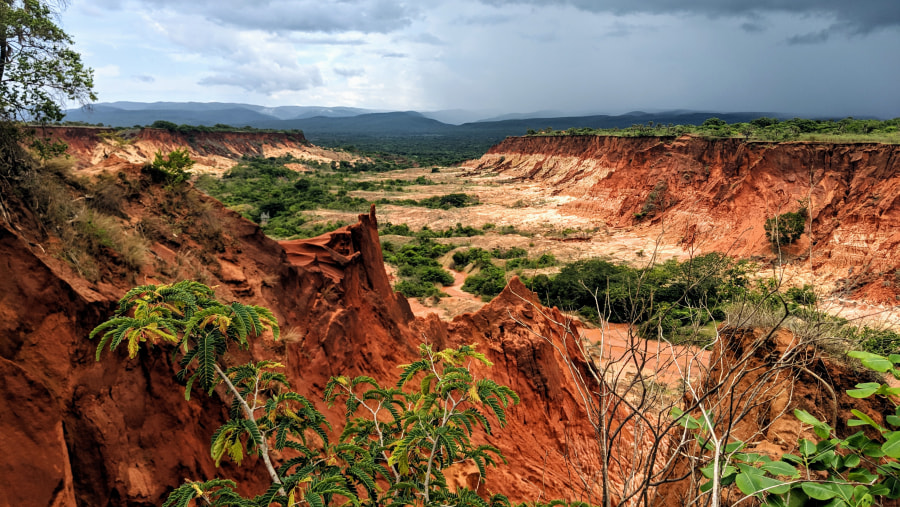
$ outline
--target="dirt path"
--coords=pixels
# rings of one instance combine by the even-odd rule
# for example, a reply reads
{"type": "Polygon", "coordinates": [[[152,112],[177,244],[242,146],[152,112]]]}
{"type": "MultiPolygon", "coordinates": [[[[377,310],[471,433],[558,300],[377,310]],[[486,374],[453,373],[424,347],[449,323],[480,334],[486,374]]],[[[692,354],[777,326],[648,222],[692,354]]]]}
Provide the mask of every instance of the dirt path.
{"type": "Polygon", "coordinates": [[[461,290],[467,276],[467,274],[450,269],[447,270],[454,276],[454,282],[452,286],[443,287],[442,290],[452,297],[457,297],[471,300],[477,302],[482,302],[479,296],[461,290]]]}
{"type": "MultiPolygon", "coordinates": [[[[449,295],[437,301],[429,298],[407,298],[414,315],[421,317],[434,313],[440,318],[448,321],[458,315],[476,311],[486,304],[479,296],[466,292],[461,289],[468,274],[446,268],[454,276],[454,283],[450,286],[441,287],[442,291],[449,295]]],[[[391,274],[391,266],[386,266],[391,274]]]]}

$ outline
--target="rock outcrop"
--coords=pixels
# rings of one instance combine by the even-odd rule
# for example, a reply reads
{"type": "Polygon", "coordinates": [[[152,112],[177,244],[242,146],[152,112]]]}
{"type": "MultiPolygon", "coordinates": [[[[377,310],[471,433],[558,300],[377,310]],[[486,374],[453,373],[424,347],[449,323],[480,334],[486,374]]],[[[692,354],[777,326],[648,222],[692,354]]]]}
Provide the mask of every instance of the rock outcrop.
{"type": "Polygon", "coordinates": [[[171,131],[163,129],[146,128],[124,129],[73,127],[45,127],[37,131],[39,135],[65,142],[68,146],[67,153],[77,161],[78,167],[89,172],[102,172],[124,161],[137,164],[152,162],[157,152],[165,154],[177,149],[188,149],[191,157],[196,163],[191,170],[202,173],[221,174],[233,167],[245,156],[278,157],[290,155],[297,159],[328,163],[335,160],[352,161],[358,159],[345,152],[338,152],[318,147],[308,143],[302,132],[289,132],[215,131],[171,131]]]}
{"type": "MultiPolygon", "coordinates": [[[[480,159],[466,164],[475,171],[493,171],[510,176],[544,183],[558,193],[576,198],[563,208],[574,214],[600,219],[617,228],[646,228],[648,236],[666,230],[664,241],[679,244],[698,253],[718,251],[741,257],[773,255],[763,227],[767,218],[798,209],[806,200],[812,221],[812,232],[785,251],[790,258],[806,260],[815,272],[850,283],[864,271],[875,286],[900,285],[893,277],[900,263],[900,146],[879,144],[785,143],[747,142],[736,139],[598,137],[594,136],[534,136],[505,139],[480,159]]],[[[897,290],[873,291],[868,299],[894,303],[897,290]]]]}
{"type": "MultiPolygon", "coordinates": [[[[0,423],[0,504],[83,505],[159,505],[170,490],[187,478],[232,477],[244,493],[260,493],[266,475],[260,463],[249,458],[241,468],[225,463],[217,470],[209,456],[209,437],[225,416],[225,407],[216,399],[196,395],[186,402],[169,352],[164,348],[143,348],[135,360],[128,360],[123,349],[96,363],[88,332],[114,312],[115,302],[129,288],[140,283],[165,283],[184,275],[186,265],[225,298],[272,307],[283,329],[283,340],[257,339],[248,352],[232,351],[235,360],[277,358],[298,391],[318,401],[329,376],[367,374],[381,381],[396,381],[397,366],[413,359],[423,339],[444,347],[477,342],[495,364],[489,375],[519,392],[523,402],[512,411],[508,427],[498,431],[491,441],[502,449],[511,463],[489,473],[488,489],[521,501],[552,498],[584,498],[579,486],[568,478],[567,455],[591,456],[593,439],[565,369],[550,344],[560,337],[556,326],[542,314],[563,320],[557,311],[540,308],[534,295],[517,282],[483,311],[448,324],[434,317],[415,319],[404,297],[392,291],[383,266],[374,212],[360,216],[360,222],[312,240],[277,243],[264,236],[257,226],[192,189],[174,192],[151,184],[138,166],[119,161],[109,169],[117,172],[123,184],[141,188],[122,203],[122,226],[151,228],[153,217],[178,226],[178,234],[159,234],[149,248],[151,259],[137,273],[122,269],[116,256],[110,252],[95,281],[88,281],[55,253],[53,236],[36,225],[40,222],[22,202],[3,200],[11,221],[0,221],[0,369],[0,401],[5,411],[0,423]],[[516,320],[528,323],[547,338],[528,333],[516,320]]],[[[474,471],[462,468],[450,474],[457,483],[471,484],[474,471]]],[[[339,412],[325,412],[339,431],[342,425],[339,412]]]]}

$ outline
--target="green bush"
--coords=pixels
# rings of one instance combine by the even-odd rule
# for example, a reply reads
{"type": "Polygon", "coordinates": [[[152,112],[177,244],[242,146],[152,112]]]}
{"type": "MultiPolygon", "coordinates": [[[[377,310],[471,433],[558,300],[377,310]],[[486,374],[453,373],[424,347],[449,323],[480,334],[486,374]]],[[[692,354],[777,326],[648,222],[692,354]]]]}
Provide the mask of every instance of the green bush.
{"type": "Polygon", "coordinates": [[[878,329],[865,326],[855,332],[853,337],[861,346],[865,351],[881,355],[888,356],[892,354],[900,354],[900,334],[890,329],[878,329]]]}
{"type": "Polygon", "coordinates": [[[512,247],[508,249],[502,249],[498,247],[491,250],[491,257],[499,259],[510,259],[527,257],[528,253],[526,249],[519,247],[512,247]]]}
{"type": "Polygon", "coordinates": [[[249,340],[271,330],[277,341],[280,331],[273,313],[265,307],[219,302],[210,287],[186,280],[172,285],[146,285],[131,290],[120,300],[117,313],[90,333],[90,339],[99,338],[95,359],[100,360],[103,350],[113,351],[124,343],[131,359],[137,357],[141,345],[170,347],[181,369],[176,376],[186,382],[185,398],[189,400],[195,386],[211,397],[220,385],[219,395],[227,408],[228,420],[212,434],[210,452],[216,466],[228,459],[240,465],[245,456],[257,455],[265,466],[271,486],[255,498],[244,498],[235,491],[236,483],[226,479],[186,481],[171,492],[163,507],[186,507],[194,502],[214,506],[379,505],[449,505],[462,507],[509,506],[509,501],[504,495],[488,495],[484,498],[462,486],[452,491],[442,471],[455,463],[469,463],[479,471],[478,482],[484,481],[487,469],[507,460],[494,445],[472,443],[473,435],[479,442],[507,423],[507,407],[520,401],[516,392],[487,378],[475,378],[472,366],[491,367],[491,363],[470,344],[455,349],[435,350],[429,345],[420,345],[418,360],[403,366],[398,380],[383,386],[370,377],[333,376],[325,386],[323,397],[330,407],[338,403],[347,408],[337,442],[330,439],[331,424],[309,399],[292,390],[281,364],[270,360],[233,366],[223,365],[227,348],[249,348],[249,340]]]}
{"type": "MultiPolygon", "coordinates": [[[[708,481],[700,486],[700,492],[709,491],[715,479],[723,488],[735,488],[742,494],[770,506],[849,506],[894,505],[891,501],[900,499],[900,407],[897,401],[900,389],[881,382],[864,382],[845,392],[854,399],[880,398],[891,409],[879,414],[866,413],[856,408],[849,410],[854,416],[839,423],[849,435],[838,435],[839,430],[802,409],[793,410],[800,429],[812,428],[816,439],[799,438],[797,454],[785,454],[778,459],[745,450],[746,443],[741,441],[715,442],[725,450],[719,463],[714,459],[701,470],[708,481]]],[[[854,350],[847,355],[860,361],[863,367],[881,374],[888,373],[900,380],[900,355],[885,356],[854,350]]],[[[700,440],[710,443],[709,434],[714,432],[705,416],[695,417],[674,407],[671,416],[700,440]]]]}
{"type": "Polygon", "coordinates": [[[764,226],[767,238],[775,248],[791,244],[801,237],[805,230],[806,222],[809,217],[807,208],[804,204],[797,212],[789,212],[767,219],[764,226]]]}
{"type": "Polygon", "coordinates": [[[393,288],[407,297],[428,297],[445,295],[433,284],[438,283],[445,286],[452,285],[454,281],[453,276],[438,263],[437,259],[450,251],[454,246],[440,244],[429,238],[418,238],[415,242],[406,244],[398,249],[392,245],[391,249],[383,248],[382,251],[385,262],[397,266],[400,280],[393,288]]]}
{"type": "Polygon", "coordinates": [[[168,185],[173,186],[178,185],[186,181],[191,177],[189,171],[196,162],[191,159],[187,148],[173,150],[167,155],[163,155],[162,152],[156,152],[155,158],[150,167],[154,181],[159,182],[164,182],[168,185]]]}
{"type": "Polygon", "coordinates": [[[553,254],[542,254],[542,255],[535,259],[523,258],[517,258],[511,259],[507,262],[506,267],[508,270],[517,269],[538,269],[550,267],[560,264],[553,254]]]}
{"type": "Polygon", "coordinates": [[[498,295],[507,286],[507,276],[505,270],[496,266],[490,264],[482,267],[478,273],[468,276],[462,286],[462,290],[475,294],[491,297],[498,295]]]}

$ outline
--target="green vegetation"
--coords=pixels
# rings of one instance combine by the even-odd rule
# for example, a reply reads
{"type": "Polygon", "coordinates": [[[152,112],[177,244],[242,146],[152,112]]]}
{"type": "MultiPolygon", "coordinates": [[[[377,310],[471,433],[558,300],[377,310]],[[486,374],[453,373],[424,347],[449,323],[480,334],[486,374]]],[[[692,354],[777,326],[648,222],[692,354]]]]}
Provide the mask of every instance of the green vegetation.
{"type": "Polygon", "coordinates": [[[609,322],[626,323],[643,323],[642,336],[653,337],[660,332],[674,341],[699,339],[694,328],[723,318],[725,310],[738,295],[745,294],[748,289],[747,274],[750,268],[746,262],[737,262],[721,254],[711,253],[683,262],[672,260],[651,267],[636,268],[599,259],[582,260],[565,265],[557,275],[540,274],[522,281],[541,297],[542,304],[573,310],[589,321],[597,321],[602,314],[609,322]]]}
{"type": "Polygon", "coordinates": [[[636,124],[626,128],[572,128],[557,131],[549,128],[538,131],[529,130],[527,135],[538,136],[595,135],[604,136],[647,137],[670,137],[690,134],[710,138],[738,138],[751,141],[804,141],[838,143],[874,142],[881,143],[900,143],[900,118],[888,120],[856,119],[850,117],[839,120],[814,120],[798,118],[780,120],[775,118],[761,117],[745,123],[730,124],[718,118],[709,118],[700,125],[678,125],[649,122],[645,124],[636,124]]]}
{"type": "Polygon", "coordinates": [[[406,134],[375,136],[353,133],[342,134],[336,133],[317,132],[310,135],[310,140],[320,146],[345,150],[369,157],[377,157],[389,154],[411,162],[420,167],[438,166],[447,167],[458,165],[468,160],[479,158],[493,145],[502,140],[504,136],[486,136],[477,132],[460,135],[410,135],[406,134]]]}
{"type": "MultiPolygon", "coordinates": [[[[261,129],[250,126],[239,127],[223,124],[217,124],[212,126],[179,124],[163,120],[158,120],[149,125],[149,128],[159,129],[186,134],[202,132],[252,132],[269,133],[302,134],[302,131],[297,129],[261,129]]],[[[110,128],[122,129],[128,127],[112,127],[110,128]]]]}
{"type": "Polygon", "coordinates": [[[802,236],[805,230],[807,221],[809,217],[808,210],[806,204],[801,201],[801,208],[796,212],[789,212],[767,219],[764,226],[767,238],[776,249],[780,246],[785,246],[793,243],[802,236]]]}
{"type": "Polygon", "coordinates": [[[398,200],[380,199],[377,203],[410,206],[420,206],[433,209],[444,209],[459,208],[477,204],[479,203],[478,197],[463,193],[453,193],[449,194],[429,197],[417,201],[410,199],[398,200]]]}
{"type": "Polygon", "coordinates": [[[155,158],[150,167],[152,175],[155,181],[161,181],[170,186],[178,185],[187,181],[190,177],[189,169],[196,163],[190,157],[187,148],[173,150],[166,157],[160,152],[155,153],[155,158]]]}
{"type": "MultiPolygon", "coordinates": [[[[813,440],[799,438],[799,454],[785,454],[777,460],[762,454],[744,451],[746,443],[738,440],[728,442],[719,460],[712,460],[702,471],[708,480],[699,491],[709,491],[717,484],[738,489],[744,496],[757,498],[763,505],[778,506],[809,505],[825,505],[839,507],[881,505],[883,501],[900,499],[900,407],[897,401],[900,389],[883,382],[865,382],[845,391],[849,397],[862,400],[877,397],[892,406],[892,410],[875,416],[883,420],[883,425],[868,414],[858,409],[850,410],[854,417],[840,422],[844,435],[839,435],[839,429],[818,419],[805,410],[796,409],[792,412],[803,428],[811,427],[817,438],[813,440]],[[853,434],[851,428],[862,428],[853,434]]],[[[846,355],[860,361],[864,368],[881,374],[888,373],[900,380],[900,355],[885,356],[861,351],[851,351],[846,355]]],[[[671,415],[680,424],[695,434],[698,440],[710,442],[715,433],[707,416],[694,417],[674,407],[671,415]]]]}
{"type": "MultiPolygon", "coordinates": [[[[329,164],[297,159],[289,156],[276,158],[246,157],[220,179],[209,176],[201,176],[196,183],[198,187],[260,225],[266,234],[278,238],[293,238],[314,236],[344,225],[343,223],[309,223],[313,220],[304,212],[321,209],[363,212],[369,208],[370,200],[350,195],[352,191],[402,191],[410,185],[433,185],[432,181],[422,176],[409,180],[392,179],[378,180],[361,180],[362,175],[354,169],[348,169],[349,163],[329,164]],[[303,173],[286,168],[284,164],[302,164],[313,169],[303,173]]],[[[459,205],[467,205],[478,199],[462,194],[451,194],[420,200],[398,200],[380,199],[379,203],[446,208],[459,205]]]]}
{"type": "Polygon", "coordinates": [[[329,438],[330,423],[309,399],[292,390],[281,364],[268,360],[228,367],[222,365],[227,347],[249,348],[249,340],[271,330],[277,341],[280,332],[273,314],[266,308],[234,302],[226,305],[216,300],[212,289],[196,282],[185,281],[170,285],[145,285],[130,290],[120,301],[115,315],[92,331],[89,338],[100,338],[96,354],[98,361],[104,349],[114,350],[125,342],[131,359],[137,356],[141,345],[171,347],[181,368],[176,377],[186,382],[185,397],[189,399],[195,385],[211,397],[217,385],[225,385],[229,419],[211,436],[211,456],[217,466],[226,458],[240,465],[245,456],[257,455],[264,464],[272,485],[261,495],[245,499],[235,491],[236,483],[226,479],[187,481],[170,493],[165,507],[188,507],[194,500],[217,506],[294,506],[302,503],[319,506],[348,502],[353,505],[398,505],[509,506],[508,498],[496,494],[484,499],[464,486],[451,491],[442,470],[458,462],[474,463],[483,481],[488,468],[506,460],[496,446],[472,443],[472,435],[489,434],[507,424],[506,409],[520,400],[514,391],[487,378],[476,378],[471,369],[473,363],[491,367],[491,363],[471,345],[437,351],[423,343],[418,361],[403,366],[396,385],[382,386],[370,377],[332,377],[325,387],[324,400],[330,405],[340,403],[346,406],[343,429],[336,443],[329,438]]]}
{"type": "Polygon", "coordinates": [[[98,100],[93,91],[93,70],[83,65],[80,54],[71,49],[72,39],[57,25],[58,11],[54,7],[64,7],[66,2],[53,2],[45,0],[6,0],[0,4],[0,106],[0,163],[5,167],[18,163],[28,163],[19,145],[28,143],[38,158],[48,160],[64,153],[67,146],[46,136],[38,136],[37,131],[17,122],[28,122],[41,125],[61,120],[64,116],[63,108],[71,101],[82,105],[98,100]]]}
{"type": "Polygon", "coordinates": [[[484,230],[476,229],[470,226],[463,226],[458,222],[455,227],[442,230],[433,230],[427,226],[423,226],[418,232],[413,231],[407,224],[402,224],[394,225],[388,222],[379,226],[379,231],[380,235],[394,235],[421,238],[440,238],[463,237],[470,237],[484,234],[484,230]]]}
{"type": "Polygon", "coordinates": [[[461,270],[473,265],[477,271],[466,278],[462,289],[468,292],[488,298],[498,295],[506,285],[511,272],[515,270],[520,275],[524,269],[538,269],[558,265],[556,258],[551,254],[544,254],[535,259],[528,259],[526,250],[517,246],[507,249],[495,248],[489,251],[477,247],[454,252],[452,259],[455,269],[461,270]],[[502,266],[496,265],[492,259],[505,260],[502,266]]]}
{"type": "Polygon", "coordinates": [[[635,218],[638,220],[654,216],[659,211],[666,209],[665,194],[667,187],[667,183],[663,180],[659,180],[649,194],[642,207],[641,211],[635,214],[635,218]]]}
{"type": "Polygon", "coordinates": [[[437,283],[445,286],[452,285],[454,281],[453,276],[443,268],[437,260],[455,247],[441,244],[428,237],[419,237],[413,242],[408,243],[398,248],[391,242],[383,242],[382,247],[385,262],[398,267],[399,282],[393,288],[407,297],[438,297],[445,295],[434,285],[437,283]]]}
{"type": "Polygon", "coordinates": [[[56,24],[57,14],[51,7],[52,3],[44,0],[6,0],[0,9],[0,20],[2,57],[0,61],[0,121],[28,121],[40,123],[59,121],[64,117],[63,109],[66,101],[85,103],[98,100],[93,91],[93,71],[83,65],[80,55],[71,49],[72,39],[56,24]]]}

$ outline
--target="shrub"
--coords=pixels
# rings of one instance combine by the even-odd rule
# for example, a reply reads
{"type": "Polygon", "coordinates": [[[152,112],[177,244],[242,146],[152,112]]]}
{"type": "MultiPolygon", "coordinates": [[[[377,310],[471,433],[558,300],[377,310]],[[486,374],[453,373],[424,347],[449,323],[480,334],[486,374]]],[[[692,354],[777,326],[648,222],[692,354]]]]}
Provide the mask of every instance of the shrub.
{"type": "Polygon", "coordinates": [[[424,282],[416,279],[404,279],[394,285],[394,290],[401,293],[408,298],[439,297],[445,295],[431,283],[424,282]]]}
{"type": "Polygon", "coordinates": [[[667,189],[667,184],[665,180],[659,180],[649,194],[642,206],[641,211],[635,214],[635,218],[639,220],[654,216],[658,210],[659,211],[665,207],[665,193],[667,189]]]}
{"type": "Polygon", "coordinates": [[[854,337],[865,351],[881,355],[888,356],[892,354],[900,354],[900,334],[890,329],[878,329],[865,326],[856,333],[854,337]]]}
{"type": "Polygon", "coordinates": [[[476,247],[454,252],[452,257],[453,265],[458,271],[474,263],[475,267],[483,267],[488,265],[492,265],[490,252],[487,251],[481,248],[476,247]]]}
{"type": "Polygon", "coordinates": [[[806,226],[806,222],[809,217],[807,207],[804,205],[796,212],[789,212],[767,219],[764,226],[767,238],[776,249],[780,246],[793,244],[803,233],[806,226]]]}
{"type": "Polygon", "coordinates": [[[498,259],[511,259],[518,258],[527,257],[528,251],[523,248],[519,247],[512,247],[508,249],[502,249],[498,247],[491,250],[491,256],[498,259]]]}
{"type": "Polygon", "coordinates": [[[514,258],[509,260],[506,265],[506,269],[539,269],[558,265],[559,263],[553,254],[543,254],[536,259],[522,258],[514,258]]]}
{"type": "Polygon", "coordinates": [[[312,402],[292,389],[278,362],[266,360],[229,367],[220,365],[229,346],[248,349],[250,340],[270,329],[277,341],[280,331],[272,311],[262,307],[217,301],[211,288],[197,282],[185,281],[165,286],[147,285],[130,290],[121,300],[116,314],[91,332],[90,339],[99,338],[96,355],[98,362],[103,351],[126,343],[129,359],[137,356],[141,344],[172,347],[180,365],[178,379],[187,380],[184,398],[189,399],[195,386],[211,397],[218,386],[224,385],[223,402],[230,407],[229,418],[211,438],[211,457],[217,466],[227,458],[239,465],[246,455],[257,455],[263,462],[272,485],[258,497],[247,500],[234,491],[236,484],[229,480],[186,481],[170,494],[164,507],[187,506],[194,502],[215,506],[256,505],[292,507],[301,504],[320,506],[336,504],[365,505],[449,505],[462,506],[509,505],[508,498],[496,494],[484,499],[462,486],[452,493],[442,470],[456,463],[467,462],[478,468],[480,484],[488,467],[506,461],[499,449],[489,444],[476,444],[471,441],[476,432],[491,435],[493,428],[507,425],[506,407],[519,402],[518,394],[488,378],[475,378],[471,366],[490,367],[491,363],[470,344],[455,349],[435,350],[428,344],[419,345],[419,360],[403,366],[397,382],[382,386],[371,377],[331,377],[322,396],[329,405],[345,405],[344,429],[335,443],[329,437],[330,424],[312,402]]]}
{"type": "Polygon", "coordinates": [[[167,185],[174,186],[178,185],[188,180],[190,176],[189,170],[196,162],[191,159],[187,148],[174,150],[165,156],[160,152],[155,153],[155,158],[150,167],[152,176],[155,182],[165,182],[167,185]]]}
{"type": "Polygon", "coordinates": [[[462,288],[465,291],[475,294],[492,297],[501,293],[507,284],[507,279],[505,270],[491,264],[481,268],[479,272],[466,278],[462,288]]]}
{"type": "Polygon", "coordinates": [[[444,286],[451,286],[454,282],[454,277],[448,272],[440,267],[430,266],[422,266],[414,272],[420,280],[424,282],[439,283],[444,286]]]}

